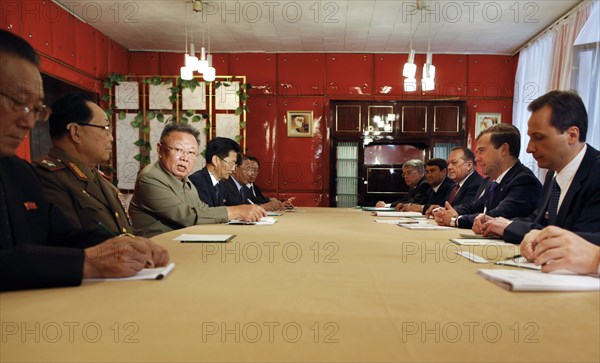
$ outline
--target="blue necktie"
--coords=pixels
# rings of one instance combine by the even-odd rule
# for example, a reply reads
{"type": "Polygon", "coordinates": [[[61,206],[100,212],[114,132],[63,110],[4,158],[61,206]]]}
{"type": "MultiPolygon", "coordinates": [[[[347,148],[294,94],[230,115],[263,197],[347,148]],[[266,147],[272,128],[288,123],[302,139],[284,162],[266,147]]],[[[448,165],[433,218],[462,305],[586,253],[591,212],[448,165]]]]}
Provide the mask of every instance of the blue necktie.
{"type": "Polygon", "coordinates": [[[216,184],[215,187],[216,205],[217,206],[221,206],[222,203],[220,189],[219,184],[216,184]]]}
{"type": "Polygon", "coordinates": [[[495,194],[495,190],[499,184],[495,181],[493,181],[488,188],[488,194],[486,206],[488,213],[492,208],[493,210],[493,203],[495,194]]]}
{"type": "Polygon", "coordinates": [[[239,190],[241,198],[242,204],[245,204],[246,202],[245,194],[243,189],[243,185],[241,186],[240,186],[239,190]]]}
{"type": "Polygon", "coordinates": [[[548,225],[555,225],[556,223],[558,207],[561,191],[560,187],[557,182],[555,177],[553,179],[552,186],[550,195],[550,199],[547,210],[548,214],[548,225]]]}

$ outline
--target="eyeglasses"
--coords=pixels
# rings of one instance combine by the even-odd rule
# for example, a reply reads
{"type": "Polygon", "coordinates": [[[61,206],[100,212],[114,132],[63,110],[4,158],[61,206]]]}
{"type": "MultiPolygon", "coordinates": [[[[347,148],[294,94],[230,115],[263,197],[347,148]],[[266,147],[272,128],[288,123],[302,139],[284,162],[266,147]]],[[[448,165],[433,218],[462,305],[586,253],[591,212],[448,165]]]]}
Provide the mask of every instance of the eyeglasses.
{"type": "Polygon", "coordinates": [[[228,161],[220,157],[217,157],[227,165],[229,169],[235,169],[236,165],[236,162],[234,161],[228,161]]]}
{"type": "Polygon", "coordinates": [[[10,107],[14,112],[21,113],[24,118],[31,114],[36,121],[47,121],[52,111],[45,105],[41,103],[35,106],[30,107],[3,92],[0,92],[0,96],[1,95],[6,98],[9,102],[10,107]]]}
{"type": "Polygon", "coordinates": [[[98,128],[103,129],[108,133],[106,134],[112,134],[112,126],[110,125],[97,125],[85,123],[75,123],[78,125],[82,126],[86,126],[98,128]]]}
{"type": "Polygon", "coordinates": [[[176,147],[172,147],[163,143],[159,144],[169,149],[175,156],[180,157],[184,155],[189,158],[196,158],[199,154],[198,152],[190,150],[186,150],[176,147]]]}
{"type": "Polygon", "coordinates": [[[416,170],[412,170],[408,171],[402,171],[401,176],[402,174],[402,178],[403,177],[414,174],[415,172],[416,174],[416,170]]]}
{"type": "Polygon", "coordinates": [[[250,174],[258,174],[259,170],[260,169],[256,168],[247,167],[242,169],[245,173],[250,174]]]}

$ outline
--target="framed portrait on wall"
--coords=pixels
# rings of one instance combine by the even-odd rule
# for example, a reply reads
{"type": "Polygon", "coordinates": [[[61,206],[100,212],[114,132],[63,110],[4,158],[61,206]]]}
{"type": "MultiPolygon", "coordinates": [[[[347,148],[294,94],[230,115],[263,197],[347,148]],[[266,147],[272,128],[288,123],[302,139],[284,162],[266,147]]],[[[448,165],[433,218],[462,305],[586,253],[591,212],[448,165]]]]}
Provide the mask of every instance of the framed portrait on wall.
{"type": "Polygon", "coordinates": [[[497,124],[501,123],[501,119],[502,113],[476,113],[475,132],[474,136],[477,138],[480,133],[490,127],[497,124]]]}
{"type": "Polygon", "coordinates": [[[313,111],[287,111],[287,137],[313,137],[313,111]]]}

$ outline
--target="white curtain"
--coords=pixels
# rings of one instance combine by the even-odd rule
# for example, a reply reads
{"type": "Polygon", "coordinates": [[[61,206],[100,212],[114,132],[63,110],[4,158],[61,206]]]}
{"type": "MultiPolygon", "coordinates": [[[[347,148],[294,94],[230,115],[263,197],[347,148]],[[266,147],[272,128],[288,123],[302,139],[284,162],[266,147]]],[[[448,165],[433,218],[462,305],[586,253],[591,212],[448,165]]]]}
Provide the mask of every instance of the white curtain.
{"type": "MultiPolygon", "coordinates": [[[[554,37],[554,33],[550,32],[533,43],[520,52],[516,75],[513,105],[513,124],[521,131],[521,149],[519,158],[522,163],[530,168],[535,173],[537,173],[537,163],[531,154],[526,153],[527,144],[530,138],[527,135],[527,124],[530,114],[527,107],[533,100],[549,91],[549,81],[550,77],[554,37]]],[[[545,174],[537,177],[543,177],[545,174]]]]}
{"type": "Polygon", "coordinates": [[[591,14],[578,36],[575,42],[572,73],[571,80],[571,88],[576,89],[582,98],[588,112],[588,125],[587,142],[598,150],[600,147],[600,83],[598,62],[600,61],[599,57],[600,43],[600,4],[595,2],[591,11],[591,14]]]}

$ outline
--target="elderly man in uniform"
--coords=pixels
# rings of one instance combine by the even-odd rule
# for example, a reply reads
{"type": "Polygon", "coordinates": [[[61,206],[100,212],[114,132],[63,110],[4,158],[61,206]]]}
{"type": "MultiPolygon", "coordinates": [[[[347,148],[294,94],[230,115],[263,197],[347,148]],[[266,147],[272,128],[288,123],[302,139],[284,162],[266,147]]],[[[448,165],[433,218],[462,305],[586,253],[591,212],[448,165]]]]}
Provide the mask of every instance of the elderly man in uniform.
{"type": "Polygon", "coordinates": [[[72,224],[80,228],[91,228],[100,226],[114,234],[133,233],[133,229],[122,201],[122,195],[117,188],[112,185],[96,167],[109,162],[112,148],[113,137],[111,124],[104,111],[87,96],[81,93],[72,93],[61,98],[52,107],[52,114],[49,119],[50,133],[53,145],[48,155],[37,163],[37,172],[40,177],[45,195],[50,202],[59,207],[72,224]]]}

